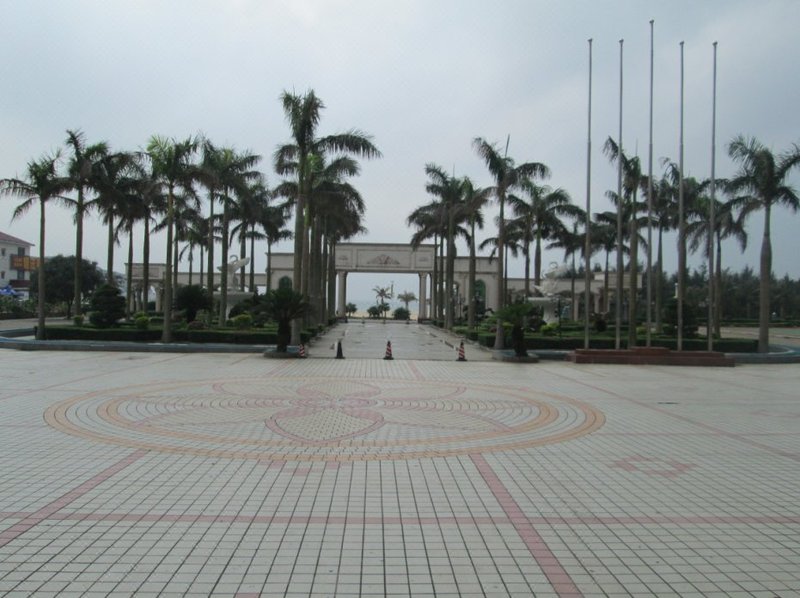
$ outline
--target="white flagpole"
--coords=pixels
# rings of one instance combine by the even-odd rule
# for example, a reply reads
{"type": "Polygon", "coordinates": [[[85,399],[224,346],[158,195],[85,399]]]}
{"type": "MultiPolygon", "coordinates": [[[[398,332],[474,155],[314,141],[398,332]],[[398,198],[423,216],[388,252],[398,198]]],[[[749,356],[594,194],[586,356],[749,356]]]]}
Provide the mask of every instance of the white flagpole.
{"type": "Polygon", "coordinates": [[[717,43],[716,40],[713,44],[713,73],[712,96],[712,121],[711,144],[711,172],[708,241],[708,318],[707,330],[708,350],[713,351],[714,316],[715,312],[714,305],[715,301],[714,284],[714,245],[716,229],[715,212],[715,193],[716,189],[715,172],[716,138],[716,95],[717,73],[717,43]]]}
{"type": "Polygon", "coordinates": [[[685,248],[684,196],[684,179],[683,175],[684,157],[684,42],[680,41],[680,113],[679,146],[679,204],[678,209],[679,227],[678,238],[679,252],[677,283],[678,288],[677,307],[677,350],[681,352],[683,344],[683,308],[684,292],[685,248]]]}
{"type": "Polygon", "coordinates": [[[654,50],[654,20],[650,20],[650,51],[649,114],[649,139],[648,162],[648,181],[647,204],[648,215],[647,226],[647,281],[646,294],[647,298],[646,317],[646,347],[651,346],[652,308],[652,233],[653,203],[652,199],[653,191],[653,116],[654,50]]]}
{"type": "Polygon", "coordinates": [[[590,265],[591,257],[591,237],[590,233],[591,219],[591,129],[592,103],[592,39],[588,38],[589,52],[588,106],[587,145],[587,172],[586,195],[585,232],[585,257],[584,322],[584,348],[589,349],[589,322],[591,302],[590,284],[591,282],[591,269],[590,265]]]}
{"type": "Polygon", "coordinates": [[[622,140],[623,112],[623,50],[624,40],[620,38],[620,67],[619,90],[619,126],[618,149],[618,186],[617,209],[617,260],[615,310],[615,349],[621,349],[621,331],[623,288],[623,266],[622,243],[622,160],[623,145],[622,140]]]}

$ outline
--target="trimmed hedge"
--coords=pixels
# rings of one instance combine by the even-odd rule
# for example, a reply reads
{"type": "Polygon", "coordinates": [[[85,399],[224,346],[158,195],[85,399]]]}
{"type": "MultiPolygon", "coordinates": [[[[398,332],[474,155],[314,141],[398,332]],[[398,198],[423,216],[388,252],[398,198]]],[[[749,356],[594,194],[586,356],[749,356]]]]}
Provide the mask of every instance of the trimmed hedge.
{"type": "MultiPolygon", "coordinates": [[[[526,349],[531,350],[572,350],[584,347],[584,338],[566,337],[562,338],[552,337],[526,336],[526,349]]],[[[713,347],[715,351],[727,353],[757,353],[757,339],[721,339],[714,341],[713,347]]],[[[699,339],[683,339],[683,350],[694,351],[703,351],[707,349],[707,342],[705,338],[699,339]]],[[[612,338],[590,338],[590,348],[597,349],[614,349],[616,340],[612,338]]],[[[673,338],[651,338],[651,346],[668,348],[673,350],[677,349],[677,340],[673,338]]],[[[645,346],[645,339],[637,339],[637,346],[645,346]]],[[[627,339],[621,339],[621,348],[627,348],[627,339]]]]}
{"type": "MultiPolygon", "coordinates": [[[[119,341],[130,342],[160,342],[163,330],[156,328],[145,330],[138,330],[130,327],[102,329],[87,327],[65,326],[46,326],[47,340],[119,341]]],[[[173,342],[246,344],[265,345],[275,345],[277,341],[277,330],[191,330],[182,329],[173,330],[173,342]]],[[[316,331],[304,330],[301,334],[301,339],[305,344],[316,335],[316,331]]]]}

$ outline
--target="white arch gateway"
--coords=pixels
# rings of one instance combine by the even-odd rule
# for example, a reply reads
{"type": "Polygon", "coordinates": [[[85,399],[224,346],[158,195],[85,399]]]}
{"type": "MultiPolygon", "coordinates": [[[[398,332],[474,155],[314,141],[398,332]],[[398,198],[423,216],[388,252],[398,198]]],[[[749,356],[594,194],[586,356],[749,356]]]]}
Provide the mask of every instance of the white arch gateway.
{"type": "MultiPolygon", "coordinates": [[[[336,246],[335,269],[337,280],[337,315],[346,314],[347,276],[350,272],[367,273],[394,273],[417,274],[419,278],[419,319],[429,318],[428,305],[434,269],[435,245],[423,244],[416,248],[404,243],[341,243],[336,246]]],[[[476,257],[476,289],[469,288],[469,257],[463,256],[455,258],[454,281],[461,299],[458,303],[465,306],[476,293],[484,299],[486,308],[496,310],[497,287],[498,283],[496,262],[488,257],[476,257]]],[[[255,285],[272,289],[278,287],[282,279],[293,280],[294,253],[273,253],[268,265],[269,281],[266,273],[255,273],[255,285]]],[[[603,309],[603,275],[596,272],[590,285],[593,311],[598,312],[603,309]]],[[[163,275],[163,264],[150,263],[150,284],[160,288],[163,275]]],[[[554,294],[572,291],[573,281],[568,278],[554,280],[554,294]]],[[[522,293],[524,289],[524,278],[509,278],[506,284],[510,293],[522,293]]],[[[179,272],[177,281],[181,284],[205,284],[205,280],[200,280],[196,271],[192,280],[187,272],[179,272]]],[[[134,287],[141,285],[143,265],[134,263],[133,268],[134,287]]],[[[575,294],[582,298],[584,284],[582,276],[574,281],[575,294]]],[[[215,283],[219,283],[219,272],[215,272],[215,283]]],[[[574,314],[578,316],[576,304],[574,314]]]]}

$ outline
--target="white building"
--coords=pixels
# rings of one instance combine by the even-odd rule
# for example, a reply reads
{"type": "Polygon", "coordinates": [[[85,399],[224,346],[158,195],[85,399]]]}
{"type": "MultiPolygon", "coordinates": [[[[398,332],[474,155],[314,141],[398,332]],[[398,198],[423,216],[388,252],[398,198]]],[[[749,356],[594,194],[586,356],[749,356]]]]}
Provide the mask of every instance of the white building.
{"type": "Polygon", "coordinates": [[[28,297],[32,272],[38,268],[38,258],[31,257],[29,253],[33,244],[0,231],[0,288],[8,285],[26,298],[28,297]]]}

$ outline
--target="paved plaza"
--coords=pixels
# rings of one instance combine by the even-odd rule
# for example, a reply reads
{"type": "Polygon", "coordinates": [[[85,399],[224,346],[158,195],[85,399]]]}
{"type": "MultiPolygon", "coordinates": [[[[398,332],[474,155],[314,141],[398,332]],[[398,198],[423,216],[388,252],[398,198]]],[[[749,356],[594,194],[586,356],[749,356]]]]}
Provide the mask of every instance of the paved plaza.
{"type": "Polygon", "coordinates": [[[740,365],[732,369],[583,365],[547,361],[526,365],[493,362],[470,344],[466,363],[455,361],[454,347],[410,325],[406,334],[421,334],[415,350],[394,327],[395,361],[359,358],[358,339],[379,357],[387,335],[371,340],[353,330],[344,335],[346,360],[334,360],[331,344],[343,335],[343,327],[311,346],[309,360],[273,360],[254,354],[191,354],[0,351],[0,596],[442,596],[799,596],[800,587],[800,365],[740,365]],[[418,358],[441,345],[444,357],[418,358]]]}

